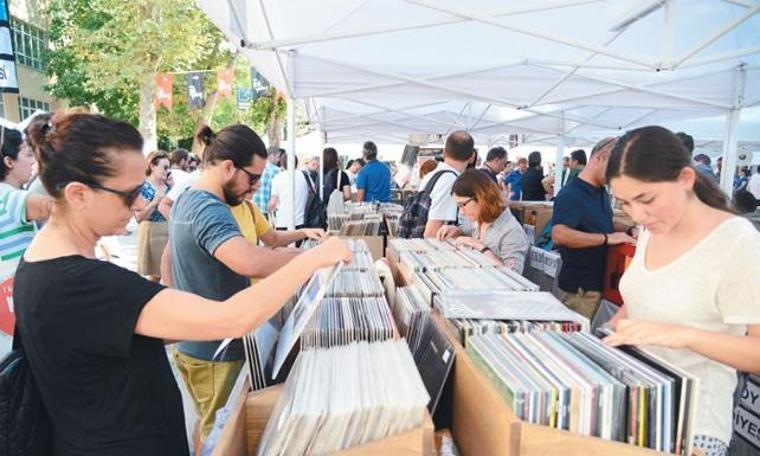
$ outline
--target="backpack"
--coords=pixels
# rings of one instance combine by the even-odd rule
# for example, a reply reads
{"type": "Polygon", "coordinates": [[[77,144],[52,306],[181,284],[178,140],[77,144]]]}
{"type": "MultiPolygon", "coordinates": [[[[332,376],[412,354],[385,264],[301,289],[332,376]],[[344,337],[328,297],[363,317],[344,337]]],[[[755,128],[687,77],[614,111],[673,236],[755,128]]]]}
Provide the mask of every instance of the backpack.
{"type": "Polygon", "coordinates": [[[309,192],[304,215],[304,227],[311,228],[319,228],[326,229],[327,225],[326,206],[317,192],[316,188],[311,179],[305,171],[302,171],[304,177],[307,181],[309,192]]]}
{"type": "Polygon", "coordinates": [[[449,170],[442,170],[435,173],[429,181],[423,190],[411,196],[405,203],[403,212],[398,222],[397,235],[401,238],[422,238],[427,224],[430,207],[432,203],[430,195],[438,180],[443,174],[448,173],[457,174],[453,171],[449,170]]]}
{"type": "Polygon", "coordinates": [[[0,454],[14,456],[48,455],[53,453],[53,434],[51,422],[42,402],[38,388],[25,355],[19,332],[16,327],[12,351],[5,356],[0,363],[0,454]]]}

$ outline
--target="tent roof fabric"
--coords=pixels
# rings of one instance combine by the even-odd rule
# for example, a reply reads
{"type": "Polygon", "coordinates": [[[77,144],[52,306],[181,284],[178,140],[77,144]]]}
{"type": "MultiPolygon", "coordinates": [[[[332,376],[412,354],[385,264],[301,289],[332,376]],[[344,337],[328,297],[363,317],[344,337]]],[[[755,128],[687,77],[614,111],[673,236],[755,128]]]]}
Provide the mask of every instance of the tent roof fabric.
{"type": "Polygon", "coordinates": [[[678,122],[700,130],[689,132],[708,141],[722,140],[726,115],[733,109],[742,109],[738,141],[760,144],[760,2],[749,0],[541,0],[510,2],[491,0],[335,0],[315,2],[310,0],[198,0],[198,5],[276,88],[303,102],[311,121],[326,133],[329,142],[380,136],[384,141],[405,142],[410,133],[447,133],[455,129],[468,129],[479,139],[520,132],[536,140],[554,140],[562,134],[568,143],[587,142],[637,126],[678,122]]]}

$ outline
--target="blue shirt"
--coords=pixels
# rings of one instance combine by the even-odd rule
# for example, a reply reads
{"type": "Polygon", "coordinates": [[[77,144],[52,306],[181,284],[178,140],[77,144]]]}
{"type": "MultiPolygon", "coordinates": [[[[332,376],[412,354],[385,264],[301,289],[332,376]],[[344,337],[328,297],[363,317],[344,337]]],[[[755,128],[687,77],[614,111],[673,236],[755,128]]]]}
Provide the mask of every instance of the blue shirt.
{"type": "MultiPolygon", "coordinates": [[[[152,201],[155,197],[156,189],[150,182],[146,181],[143,186],[141,190],[141,196],[147,201],[152,201]]],[[[163,222],[167,220],[164,217],[159,211],[157,207],[156,207],[146,220],[153,222],[163,222]]]]}
{"type": "Polygon", "coordinates": [[[365,166],[361,168],[356,180],[356,185],[357,189],[365,189],[364,201],[369,202],[377,201],[382,202],[390,202],[390,189],[391,175],[389,167],[385,164],[377,160],[371,160],[365,166]]]}
{"type": "Polygon", "coordinates": [[[513,193],[510,199],[514,201],[520,200],[521,194],[521,174],[518,170],[514,170],[504,177],[504,183],[510,186],[511,192],[513,193]]]}
{"type": "MultiPolygon", "coordinates": [[[[234,272],[213,256],[216,249],[229,239],[242,235],[236,222],[228,206],[216,196],[203,190],[189,189],[181,195],[172,207],[169,225],[173,283],[175,288],[193,293],[212,300],[223,301],[250,285],[250,279],[234,272]]],[[[241,340],[237,339],[228,346],[216,360],[212,358],[221,341],[203,342],[181,342],[176,346],[180,352],[197,359],[212,361],[224,361],[243,360],[244,354],[241,340]]]]}
{"type": "Polygon", "coordinates": [[[280,168],[269,162],[267,162],[261,178],[261,187],[253,194],[253,200],[261,212],[265,214],[268,213],[268,204],[271,198],[271,188],[273,179],[281,170],[280,168]]]}
{"type": "MultiPolygon", "coordinates": [[[[613,233],[613,213],[608,193],[604,187],[596,188],[579,177],[572,180],[561,189],[554,202],[552,222],[554,226],[564,225],[571,229],[587,233],[613,233]]],[[[601,291],[603,287],[603,278],[606,264],[607,246],[600,245],[595,247],[574,249],[559,247],[559,251],[562,259],[562,266],[558,280],[559,288],[567,292],[577,292],[580,287],[586,291],[601,291]]]]}

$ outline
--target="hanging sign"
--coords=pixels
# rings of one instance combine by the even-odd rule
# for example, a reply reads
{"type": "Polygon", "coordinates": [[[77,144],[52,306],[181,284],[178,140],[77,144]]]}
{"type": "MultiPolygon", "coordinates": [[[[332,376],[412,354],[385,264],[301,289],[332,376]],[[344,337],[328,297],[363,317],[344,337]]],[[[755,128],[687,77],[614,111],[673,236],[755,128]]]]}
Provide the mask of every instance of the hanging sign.
{"type": "Polygon", "coordinates": [[[232,69],[222,69],[217,71],[217,96],[222,97],[232,97],[233,83],[233,79],[234,73],[232,69]]]}
{"type": "Polygon", "coordinates": [[[9,13],[7,0],[0,0],[0,92],[13,93],[18,93],[19,91],[15,62],[14,52],[9,21],[9,13]]]}
{"type": "Polygon", "coordinates": [[[205,103],[203,88],[203,74],[199,72],[194,72],[187,75],[189,105],[190,110],[195,108],[204,109],[205,103]]]}
{"type": "Polygon", "coordinates": [[[173,101],[172,98],[173,75],[169,73],[158,73],[155,78],[155,82],[157,89],[153,103],[156,110],[160,105],[164,105],[169,110],[171,110],[173,101]]]}

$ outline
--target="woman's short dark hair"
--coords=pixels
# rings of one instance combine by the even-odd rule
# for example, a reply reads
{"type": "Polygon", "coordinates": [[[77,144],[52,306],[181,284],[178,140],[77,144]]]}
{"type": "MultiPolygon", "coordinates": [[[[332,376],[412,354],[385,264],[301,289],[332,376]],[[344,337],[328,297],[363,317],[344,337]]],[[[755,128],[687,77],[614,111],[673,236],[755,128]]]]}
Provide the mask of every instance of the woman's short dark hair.
{"type": "Polygon", "coordinates": [[[152,166],[159,164],[160,160],[165,159],[171,161],[169,155],[166,151],[161,150],[157,150],[148,154],[146,158],[146,162],[145,175],[150,176],[152,172],[152,166]]]}
{"type": "MultiPolygon", "coordinates": [[[[668,129],[658,126],[648,126],[629,131],[619,139],[611,152],[606,173],[607,182],[624,175],[645,182],[675,182],[684,168],[693,168],[691,154],[681,139],[668,129]]],[[[697,197],[705,204],[716,209],[733,212],[726,196],[715,182],[695,170],[696,179],[693,190],[697,197]]]]}
{"type": "Polygon", "coordinates": [[[472,198],[480,204],[480,212],[479,223],[490,223],[497,219],[505,209],[504,201],[501,193],[498,187],[491,178],[481,171],[476,169],[470,169],[462,173],[456,180],[453,185],[451,193],[458,196],[472,198]]]}
{"type": "Polygon", "coordinates": [[[23,141],[23,137],[20,131],[0,126],[1,130],[0,135],[2,139],[2,144],[0,144],[0,178],[5,179],[10,171],[5,162],[6,157],[10,158],[14,161],[18,159],[18,155],[24,142],[23,141]]]}
{"type": "Polygon", "coordinates": [[[267,150],[262,140],[250,127],[240,124],[236,124],[224,128],[216,133],[207,125],[200,128],[195,137],[204,147],[202,155],[204,164],[213,164],[220,161],[229,160],[237,167],[249,166],[252,162],[254,155],[267,159],[267,150]]]}
{"type": "Polygon", "coordinates": [[[325,173],[331,170],[339,167],[339,161],[338,154],[336,149],[332,147],[328,147],[323,150],[323,158],[322,156],[323,164],[323,168],[325,173]]]}
{"type": "Polygon", "coordinates": [[[37,122],[29,125],[27,139],[34,150],[39,161],[40,169],[40,178],[47,192],[54,197],[59,197],[64,186],[71,182],[80,182],[86,184],[100,184],[106,178],[115,176],[119,170],[119,155],[127,152],[140,153],[143,146],[142,137],[134,127],[122,121],[111,119],[101,115],[80,112],[68,113],[61,112],[55,114],[49,122],[37,122]]]}

